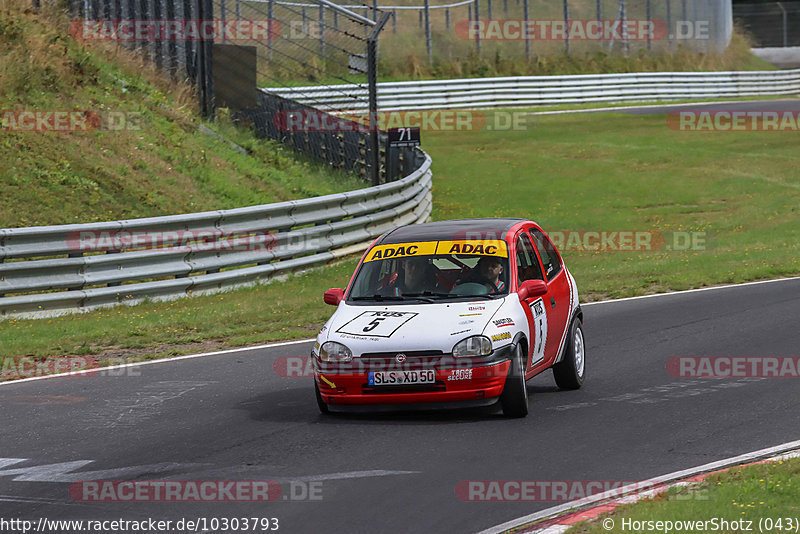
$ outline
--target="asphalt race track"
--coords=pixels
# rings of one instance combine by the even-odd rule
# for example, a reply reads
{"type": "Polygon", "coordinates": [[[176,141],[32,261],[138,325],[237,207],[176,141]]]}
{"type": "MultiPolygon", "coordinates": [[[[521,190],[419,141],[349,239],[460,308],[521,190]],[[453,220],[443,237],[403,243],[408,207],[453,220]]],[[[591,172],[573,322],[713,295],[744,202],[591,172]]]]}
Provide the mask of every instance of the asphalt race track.
{"type": "Polygon", "coordinates": [[[281,533],[472,532],[551,506],[553,502],[506,503],[461,501],[454,491],[460,480],[639,480],[797,439],[800,426],[800,389],[796,378],[692,379],[671,377],[664,365],[673,356],[797,356],[800,345],[800,278],[780,281],[595,304],[584,307],[589,374],[583,390],[557,391],[549,371],[529,382],[531,413],[526,419],[506,419],[493,407],[470,411],[323,416],[317,412],[310,378],[284,378],[272,369],[277,357],[308,355],[309,343],[131,367],[124,376],[62,377],[0,386],[0,505],[4,516],[28,519],[172,519],[204,517],[278,517],[281,533]],[[282,483],[286,498],[294,491],[298,501],[212,503],[78,502],[69,496],[70,482],[99,479],[275,480],[282,483]],[[308,500],[300,493],[312,481],[322,499],[308,500]]]}

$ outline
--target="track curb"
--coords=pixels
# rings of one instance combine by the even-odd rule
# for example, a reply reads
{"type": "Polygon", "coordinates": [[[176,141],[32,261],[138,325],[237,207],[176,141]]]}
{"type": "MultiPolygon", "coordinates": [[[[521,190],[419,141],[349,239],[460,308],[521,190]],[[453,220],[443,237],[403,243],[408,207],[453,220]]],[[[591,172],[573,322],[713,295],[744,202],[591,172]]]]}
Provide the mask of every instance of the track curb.
{"type": "Polygon", "coordinates": [[[800,457],[800,440],[798,440],[680,471],[656,477],[619,488],[566,503],[515,519],[480,532],[477,534],[560,534],[576,523],[596,518],[600,515],[614,510],[620,505],[632,503],[667,491],[673,487],[697,484],[712,474],[726,471],[735,467],[741,467],[793,457],[800,457]]]}

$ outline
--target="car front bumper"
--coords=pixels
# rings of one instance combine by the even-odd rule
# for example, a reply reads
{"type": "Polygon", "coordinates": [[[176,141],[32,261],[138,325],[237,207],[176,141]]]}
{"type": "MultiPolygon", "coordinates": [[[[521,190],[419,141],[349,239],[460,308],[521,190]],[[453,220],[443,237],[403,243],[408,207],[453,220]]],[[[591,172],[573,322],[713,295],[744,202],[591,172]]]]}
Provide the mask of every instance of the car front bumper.
{"type": "Polygon", "coordinates": [[[369,386],[369,370],[358,369],[353,372],[340,368],[328,368],[316,362],[314,375],[323,401],[332,408],[351,406],[380,405],[384,407],[408,407],[415,405],[434,408],[492,405],[502,393],[511,365],[512,345],[498,349],[488,358],[474,358],[469,361],[460,361],[445,357],[436,364],[411,366],[411,370],[433,369],[437,378],[434,384],[369,386]]]}

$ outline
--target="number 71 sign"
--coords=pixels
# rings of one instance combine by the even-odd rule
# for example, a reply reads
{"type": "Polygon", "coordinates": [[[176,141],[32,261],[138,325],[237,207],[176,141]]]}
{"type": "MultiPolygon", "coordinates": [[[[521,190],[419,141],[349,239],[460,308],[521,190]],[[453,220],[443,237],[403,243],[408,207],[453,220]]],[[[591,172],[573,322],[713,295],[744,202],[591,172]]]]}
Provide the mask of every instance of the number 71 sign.
{"type": "Polygon", "coordinates": [[[395,128],[389,128],[387,132],[388,136],[388,143],[389,147],[410,147],[419,146],[421,141],[420,127],[399,127],[395,128]]]}

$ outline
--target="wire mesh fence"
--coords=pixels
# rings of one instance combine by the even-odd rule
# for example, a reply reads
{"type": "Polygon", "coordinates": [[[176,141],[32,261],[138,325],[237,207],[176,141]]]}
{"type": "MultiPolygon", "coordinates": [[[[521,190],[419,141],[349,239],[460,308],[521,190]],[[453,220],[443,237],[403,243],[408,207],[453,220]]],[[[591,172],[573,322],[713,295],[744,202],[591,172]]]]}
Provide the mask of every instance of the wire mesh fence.
{"type": "MultiPolygon", "coordinates": [[[[401,61],[411,53],[428,58],[428,62],[452,60],[467,53],[490,57],[495,56],[532,58],[556,53],[579,54],[599,51],[629,53],[639,50],[673,50],[680,46],[699,52],[721,52],[729,44],[733,29],[731,0],[463,0],[447,3],[434,3],[429,0],[384,0],[377,8],[393,14],[390,31],[384,40],[387,49],[381,57],[394,61],[401,61]],[[653,23],[650,31],[642,31],[646,22],[653,23]]],[[[273,4],[298,9],[313,9],[314,3],[280,1],[273,4]]],[[[374,0],[372,6],[364,4],[342,4],[347,8],[366,14],[371,13],[376,7],[374,0]]]]}
{"type": "Polygon", "coordinates": [[[782,2],[738,3],[733,6],[734,19],[754,38],[757,47],[789,47],[800,46],[800,2],[782,2]]]}
{"type": "Polygon", "coordinates": [[[260,135],[285,142],[300,152],[345,171],[352,172],[375,184],[393,180],[414,170],[422,163],[422,156],[411,148],[389,148],[385,146],[386,134],[379,131],[376,119],[378,36],[391,15],[375,8],[363,10],[363,15],[324,0],[302,5],[266,0],[246,2],[235,0],[70,0],[73,36],[84,39],[114,40],[134,49],[176,77],[188,77],[197,87],[200,107],[207,116],[212,116],[218,107],[228,108],[233,118],[253,126],[260,135]],[[340,96],[341,107],[320,109],[312,98],[303,98],[304,104],[258,89],[263,86],[284,87],[323,83],[340,96]],[[374,112],[345,119],[330,112],[368,108],[374,112]]]}

